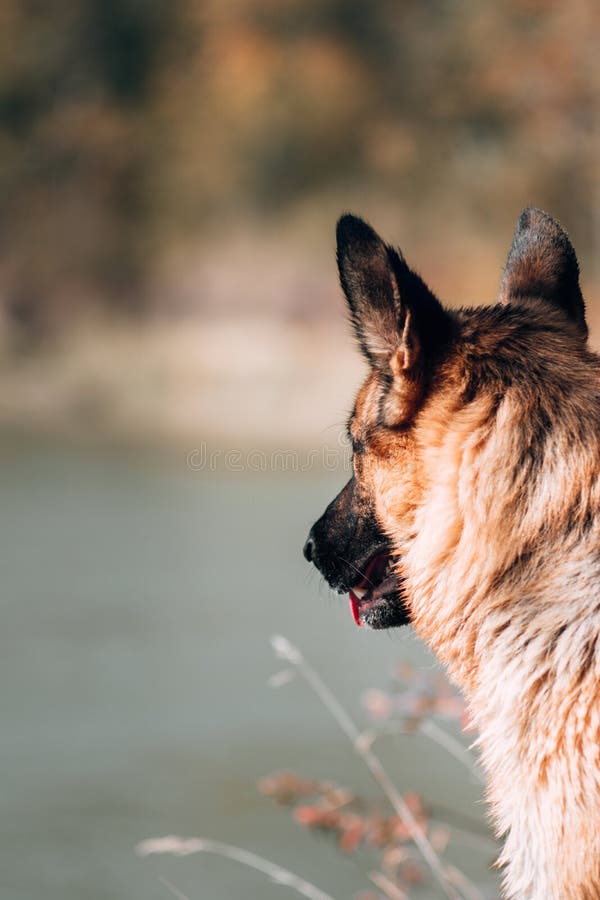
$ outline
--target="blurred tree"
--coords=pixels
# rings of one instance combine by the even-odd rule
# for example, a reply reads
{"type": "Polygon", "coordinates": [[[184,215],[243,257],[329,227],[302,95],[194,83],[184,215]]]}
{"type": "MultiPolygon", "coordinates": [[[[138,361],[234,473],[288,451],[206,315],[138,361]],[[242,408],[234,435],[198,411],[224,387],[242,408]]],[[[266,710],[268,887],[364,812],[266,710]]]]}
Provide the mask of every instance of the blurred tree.
{"type": "Polygon", "coordinates": [[[0,216],[0,243],[4,304],[11,321],[34,336],[42,335],[87,305],[102,304],[127,312],[138,311],[143,305],[144,268],[152,235],[152,172],[156,164],[153,143],[146,127],[156,79],[177,25],[173,4],[132,0],[58,0],[50,6],[33,0],[7,0],[0,14],[0,188],[3,200],[0,216]]]}
{"type": "Polygon", "coordinates": [[[544,204],[578,228],[574,238],[584,254],[597,246],[600,216],[598,188],[598,6],[591,0],[574,0],[567,8],[550,0],[509,0],[481,5],[472,0],[388,0],[374,5],[365,0],[180,0],[57,0],[50,6],[36,0],[4,0],[0,17],[0,295],[9,319],[32,337],[69,322],[78,310],[94,308],[139,315],[149,309],[155,271],[165,253],[185,235],[210,231],[219,221],[281,218],[301,202],[352,185],[414,209],[416,230],[459,209],[477,228],[506,231],[520,207],[530,201],[544,204]]]}

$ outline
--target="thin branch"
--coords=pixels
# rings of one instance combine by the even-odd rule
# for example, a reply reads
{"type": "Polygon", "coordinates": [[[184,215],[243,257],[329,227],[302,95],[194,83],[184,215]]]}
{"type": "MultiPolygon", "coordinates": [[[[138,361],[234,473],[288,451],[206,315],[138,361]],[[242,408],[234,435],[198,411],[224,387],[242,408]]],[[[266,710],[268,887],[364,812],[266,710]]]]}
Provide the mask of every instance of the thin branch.
{"type": "Polygon", "coordinates": [[[357,726],[342,705],[316,672],[306,661],[301,651],[282,636],[272,636],[271,643],[276,655],[294,665],[334,718],[353,746],[356,753],[363,760],[377,783],[390,802],[396,813],[409,830],[412,839],[420,851],[448,900],[459,900],[460,894],[445,872],[441,861],[429,841],[426,834],[399,792],[379,759],[370,746],[366,745],[357,726]]]}
{"type": "MultiPolygon", "coordinates": [[[[136,853],[143,857],[156,854],[166,853],[178,856],[185,856],[201,852],[214,854],[240,863],[266,875],[276,883],[290,888],[309,900],[333,900],[333,898],[309,882],[286,869],[254,853],[223,842],[199,838],[182,838],[175,836],[167,836],[162,838],[144,840],[136,846],[136,853]]],[[[166,885],[172,890],[172,886],[166,885]]]]}

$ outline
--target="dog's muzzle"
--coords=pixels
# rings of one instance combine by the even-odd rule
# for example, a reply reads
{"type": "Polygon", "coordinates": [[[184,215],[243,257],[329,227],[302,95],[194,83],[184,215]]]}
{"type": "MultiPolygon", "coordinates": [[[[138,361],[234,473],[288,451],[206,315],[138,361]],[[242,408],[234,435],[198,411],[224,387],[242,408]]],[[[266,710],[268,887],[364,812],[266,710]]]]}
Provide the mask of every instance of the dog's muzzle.
{"type": "Polygon", "coordinates": [[[398,565],[393,556],[390,542],[381,531],[372,512],[357,495],[356,481],[352,478],[311,529],[303,549],[306,560],[313,563],[333,589],[340,593],[348,593],[353,617],[357,625],[367,625],[378,629],[402,625],[408,622],[408,615],[401,596],[401,581],[398,576],[398,565]]]}

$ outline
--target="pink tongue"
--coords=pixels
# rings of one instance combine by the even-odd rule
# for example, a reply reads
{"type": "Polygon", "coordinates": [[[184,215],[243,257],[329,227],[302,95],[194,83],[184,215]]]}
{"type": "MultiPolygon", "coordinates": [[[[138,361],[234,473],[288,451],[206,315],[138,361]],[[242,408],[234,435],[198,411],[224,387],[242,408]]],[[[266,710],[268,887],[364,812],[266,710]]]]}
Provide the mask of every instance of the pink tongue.
{"type": "Polygon", "coordinates": [[[359,612],[359,601],[355,594],[351,590],[349,593],[351,611],[353,618],[355,622],[358,627],[362,627],[362,623],[360,619],[359,612]]]}

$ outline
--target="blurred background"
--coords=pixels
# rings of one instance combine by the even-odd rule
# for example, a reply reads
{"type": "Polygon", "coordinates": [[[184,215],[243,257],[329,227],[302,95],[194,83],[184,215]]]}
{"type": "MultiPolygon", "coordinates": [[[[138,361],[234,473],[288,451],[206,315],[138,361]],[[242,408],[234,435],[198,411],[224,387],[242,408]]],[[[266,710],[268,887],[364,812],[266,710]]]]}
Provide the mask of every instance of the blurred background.
{"type": "MultiPolygon", "coordinates": [[[[443,300],[456,304],[492,302],[517,215],[526,204],[540,205],[563,221],[578,251],[594,346],[600,337],[599,10],[592,0],[504,0],[490,5],[467,0],[312,0],[54,0],[3,0],[0,17],[0,481],[2,485],[3,607],[3,802],[0,894],[10,900],[165,897],[161,873],[192,898],[278,898],[287,892],[217,860],[141,861],[132,854],[137,840],[169,833],[201,834],[239,843],[288,865],[340,899],[367,889],[366,864],[314,839],[255,791],[257,778],[281,767],[374,790],[314,700],[296,684],[274,693],[266,685],[274,669],[268,636],[281,631],[300,645],[360,718],[362,690],[385,683],[400,657],[426,670],[434,664],[410,635],[363,635],[299,557],[308,526],[347,477],[348,457],[340,433],[362,370],[346,326],[334,261],[334,221],[346,209],[364,216],[406,256],[443,300]]],[[[485,829],[480,788],[428,743],[412,737],[385,747],[400,788],[420,790],[428,802],[485,829]]],[[[497,887],[485,868],[494,854],[457,846],[449,853],[493,897],[497,887]]]]}

